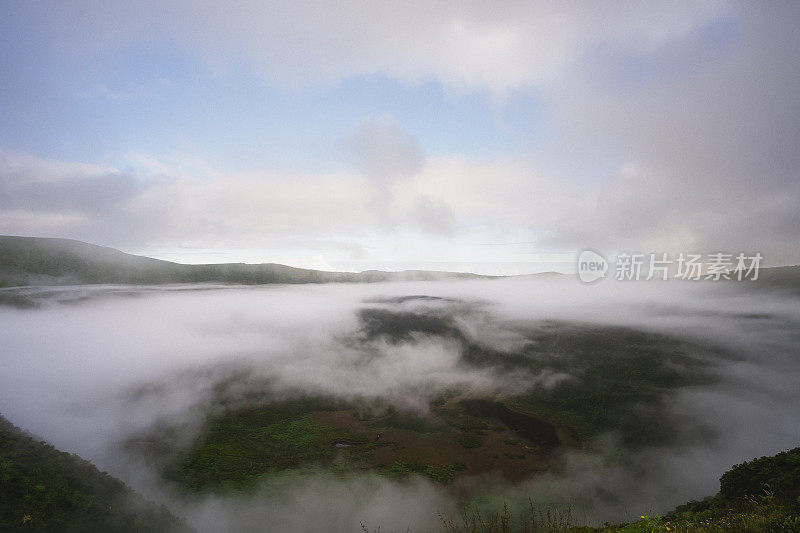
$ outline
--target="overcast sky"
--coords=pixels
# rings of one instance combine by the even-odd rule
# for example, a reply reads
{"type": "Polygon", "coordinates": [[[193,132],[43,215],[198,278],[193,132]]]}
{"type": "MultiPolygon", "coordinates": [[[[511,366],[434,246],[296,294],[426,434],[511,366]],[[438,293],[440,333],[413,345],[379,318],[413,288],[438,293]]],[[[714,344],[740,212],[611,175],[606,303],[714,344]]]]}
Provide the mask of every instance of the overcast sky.
{"type": "Polygon", "coordinates": [[[425,268],[511,273],[563,268],[585,246],[607,252],[762,252],[768,265],[800,264],[800,2],[354,2],[145,2],[0,0],[0,234],[73,238],[182,262],[275,262],[324,269],[425,268]]]}

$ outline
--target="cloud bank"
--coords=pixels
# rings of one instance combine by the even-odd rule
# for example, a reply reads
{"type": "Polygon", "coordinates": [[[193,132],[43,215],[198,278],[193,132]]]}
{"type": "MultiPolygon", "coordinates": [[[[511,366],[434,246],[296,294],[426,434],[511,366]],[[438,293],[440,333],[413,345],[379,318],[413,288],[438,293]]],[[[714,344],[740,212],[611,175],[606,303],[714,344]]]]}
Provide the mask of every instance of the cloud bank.
{"type": "Polygon", "coordinates": [[[563,472],[542,475],[513,486],[494,478],[460,479],[454,490],[486,489],[486,502],[519,502],[530,496],[543,505],[571,503],[580,520],[599,521],[665,511],[675,505],[716,492],[717,477],[734,463],[797,445],[800,433],[792,421],[800,403],[796,383],[800,319],[794,299],[767,293],[744,293],[727,286],[690,286],[662,283],[589,287],[573,282],[506,281],[244,288],[147,289],[67,288],[44,291],[45,307],[31,310],[0,309],[0,322],[8,334],[1,350],[5,370],[0,378],[0,402],[4,416],[66,450],[77,452],[183,514],[200,530],[253,528],[253,520],[270,520],[288,530],[353,530],[361,520],[376,528],[437,528],[436,510],[454,516],[455,502],[451,490],[422,479],[400,482],[366,476],[337,478],[322,474],[279,479],[248,496],[213,496],[188,501],[162,484],[151,470],[121,451],[120,441],[165,419],[196,424],[193,406],[206,400],[217,382],[238,369],[246,369],[240,385],[267,383],[279,398],[302,391],[339,397],[378,400],[424,411],[432,396],[455,387],[484,395],[552,385],[552,380],[571,376],[535,375],[504,370],[502,364],[479,367],[464,364],[460,346],[447,336],[415,335],[399,343],[362,336],[359,310],[384,306],[387,299],[423,294],[447,300],[410,300],[399,309],[453,313],[462,335],[498,350],[514,353],[528,342],[520,330],[553,321],[626,327],[655,332],[722,349],[727,355],[706,354],[717,378],[708,384],[676,389],[664,398],[667,413],[679,420],[676,442],[633,452],[617,444],[612,434],[589,444],[585,452],[568,454],[563,472]],[[315,513],[303,510],[309,499],[318,503],[315,513]],[[374,503],[364,510],[361,500],[374,503]]]}
{"type": "MultiPolygon", "coordinates": [[[[316,2],[290,4],[245,2],[223,9],[211,2],[182,2],[150,7],[89,3],[18,6],[14,16],[40,30],[48,45],[73,57],[110,62],[138,46],[176,49],[197,59],[216,80],[234,79],[241,70],[260,76],[263,84],[298,94],[355,80],[388,79],[413,91],[430,83],[453,95],[486,95],[500,118],[517,97],[541,107],[536,137],[503,154],[434,151],[422,141],[413,123],[392,118],[408,104],[386,101],[384,115],[369,111],[345,133],[329,141],[340,148],[339,160],[326,163],[330,171],[293,172],[267,166],[242,172],[205,159],[202,150],[156,154],[115,154],[113,164],[90,165],[5,151],[0,161],[0,232],[71,237],[131,250],[193,248],[292,250],[285,257],[298,266],[382,258],[421,260],[433,249],[471,262],[486,260],[476,243],[530,242],[535,252],[573,252],[587,246],[609,251],[761,251],[771,265],[798,263],[800,181],[797,177],[800,111],[797,21],[800,17],[796,2],[771,2],[767,7],[737,2],[644,5],[637,3],[510,2],[499,6],[477,3],[404,4],[403,8],[357,2],[334,6],[316,2]]],[[[512,247],[515,260],[526,259],[512,247]]]]}

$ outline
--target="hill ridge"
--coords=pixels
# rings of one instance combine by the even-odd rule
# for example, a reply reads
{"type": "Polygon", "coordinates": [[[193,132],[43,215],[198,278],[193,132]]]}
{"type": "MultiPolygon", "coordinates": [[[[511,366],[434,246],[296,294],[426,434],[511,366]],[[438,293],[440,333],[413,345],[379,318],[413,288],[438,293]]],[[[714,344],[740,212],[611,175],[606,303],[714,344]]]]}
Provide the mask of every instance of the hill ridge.
{"type": "Polygon", "coordinates": [[[92,244],[72,239],[38,237],[0,236],[0,286],[104,284],[153,284],[214,282],[251,285],[281,283],[381,282],[386,281],[426,281],[446,279],[492,279],[499,277],[457,272],[410,270],[394,272],[371,270],[359,272],[341,272],[307,269],[275,263],[250,264],[246,263],[185,264],[131,254],[109,247],[92,244]]]}

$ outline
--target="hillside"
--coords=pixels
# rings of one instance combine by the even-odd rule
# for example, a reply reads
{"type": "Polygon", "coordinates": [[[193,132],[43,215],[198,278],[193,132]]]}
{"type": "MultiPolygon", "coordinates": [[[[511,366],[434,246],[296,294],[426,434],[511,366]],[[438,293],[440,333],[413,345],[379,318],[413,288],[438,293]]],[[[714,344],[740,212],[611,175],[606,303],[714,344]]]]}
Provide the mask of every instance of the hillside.
{"type": "Polygon", "coordinates": [[[589,533],[653,533],[657,532],[692,533],[726,533],[731,531],[753,533],[782,532],[800,532],[800,447],[779,453],[735,465],[720,477],[720,490],[715,496],[682,505],[663,516],[640,516],[639,520],[629,523],[608,524],[598,527],[576,525],[573,511],[569,508],[540,510],[531,501],[529,512],[516,517],[507,507],[494,514],[488,515],[469,509],[458,519],[442,517],[442,531],[449,533],[536,533],[540,532],[589,533]]]}
{"type": "Polygon", "coordinates": [[[93,465],[77,456],[62,452],[43,442],[36,440],[0,416],[0,531],[32,530],[37,531],[148,531],[189,531],[188,527],[165,507],[154,504],[133,491],[121,481],[99,470],[93,465]]]}
{"type": "Polygon", "coordinates": [[[778,290],[787,290],[796,292],[800,292],[800,264],[794,266],[774,267],[761,269],[759,273],[759,279],[754,283],[760,288],[768,288],[778,290]]]}
{"type": "MultiPolygon", "coordinates": [[[[62,452],[32,437],[0,416],[0,531],[116,531],[178,532],[190,530],[183,521],[177,518],[165,507],[154,504],[133,491],[122,482],[106,474],[78,456],[62,452]]],[[[720,490],[716,496],[685,504],[664,516],[643,516],[635,522],[592,527],[576,525],[570,509],[549,509],[545,511],[531,507],[529,516],[514,517],[507,508],[490,517],[466,510],[460,519],[442,517],[441,531],[452,533],[560,531],[609,533],[617,532],[692,531],[702,532],[745,531],[800,531],[800,447],[773,456],[763,457],[734,466],[720,478],[720,490]]],[[[406,468],[402,473],[409,474],[415,472],[406,468]]]]}
{"type": "Polygon", "coordinates": [[[229,283],[250,285],[284,283],[376,282],[387,281],[425,281],[443,279],[469,279],[486,277],[473,274],[411,270],[402,272],[366,271],[358,273],[311,270],[270,263],[262,264],[246,264],[240,263],[188,265],[133,255],[109,248],[68,239],[0,236],[0,286],[99,284],[229,283]]]}
{"type": "Polygon", "coordinates": [[[645,517],[634,523],[601,528],[605,532],[695,531],[712,532],[737,531],[748,532],[788,531],[800,531],[800,447],[770,456],[765,456],[735,465],[720,477],[720,491],[715,496],[681,505],[665,516],[645,517]]]}

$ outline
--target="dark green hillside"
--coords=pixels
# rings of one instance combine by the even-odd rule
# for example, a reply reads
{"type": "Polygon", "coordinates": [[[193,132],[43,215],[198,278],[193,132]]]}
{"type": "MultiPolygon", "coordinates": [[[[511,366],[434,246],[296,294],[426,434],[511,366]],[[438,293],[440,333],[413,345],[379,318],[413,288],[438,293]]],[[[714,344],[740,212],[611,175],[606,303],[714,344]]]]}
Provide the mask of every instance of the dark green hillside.
{"type": "Polygon", "coordinates": [[[632,524],[610,527],[604,531],[681,531],[724,532],[728,531],[751,532],[800,532],[800,447],[772,455],[735,465],[720,477],[720,491],[714,496],[701,501],[690,502],[677,508],[665,516],[646,517],[632,524]]]}
{"type": "MultiPolygon", "coordinates": [[[[11,287],[29,285],[130,284],[210,283],[248,284],[359,282],[364,283],[394,281],[432,281],[446,279],[492,279],[500,276],[484,276],[466,273],[413,270],[394,272],[371,270],[358,273],[311,270],[271,263],[255,264],[234,263],[222,264],[188,265],[128,254],[117,250],[69,239],[5,236],[0,236],[0,287],[11,287]]],[[[743,287],[772,289],[786,291],[800,291],[800,266],[761,268],[758,281],[737,284],[743,287]]],[[[570,279],[571,276],[551,272],[517,277],[536,279],[570,279]]]]}
{"type": "Polygon", "coordinates": [[[720,477],[720,490],[715,496],[683,505],[664,516],[643,516],[633,523],[611,525],[600,528],[573,527],[565,530],[574,531],[592,531],[629,533],[672,532],[706,532],[721,533],[734,531],[743,533],[800,532],[800,448],[795,448],[769,457],[763,457],[734,466],[720,477]]]}
{"type": "Polygon", "coordinates": [[[122,482],[99,470],[93,465],[77,456],[62,452],[27,435],[0,416],[0,531],[71,531],[116,532],[138,531],[143,532],[174,531],[189,531],[188,527],[165,508],[152,503],[133,491],[122,482]]]}
{"type": "Polygon", "coordinates": [[[720,480],[720,497],[727,499],[760,494],[766,491],[782,496],[789,500],[797,500],[800,496],[800,447],[769,457],[763,457],[734,466],[731,470],[725,473],[720,480]]]}
{"type": "Polygon", "coordinates": [[[570,507],[541,509],[531,500],[529,508],[519,514],[512,512],[507,506],[491,514],[468,508],[460,518],[442,517],[441,531],[448,533],[524,533],[547,532],[596,533],[653,533],[658,532],[681,533],[775,533],[800,531],[800,447],[769,457],[765,457],[734,466],[720,478],[720,490],[716,496],[685,504],[664,516],[640,515],[639,519],[629,523],[609,524],[599,527],[581,526],[570,507]]]}
{"type": "Polygon", "coordinates": [[[761,269],[759,273],[759,279],[751,284],[753,286],[778,290],[790,290],[796,292],[800,292],[800,264],[794,266],[790,266],[767,268],[761,269]]]}
{"type": "Polygon", "coordinates": [[[127,254],[117,250],[68,239],[0,236],[0,286],[97,284],[221,283],[244,284],[362,282],[400,281],[404,280],[423,281],[442,279],[466,279],[483,277],[471,274],[421,271],[387,272],[373,270],[359,273],[322,271],[296,268],[278,264],[244,264],[240,263],[195,265],[182,264],[127,254]]]}

